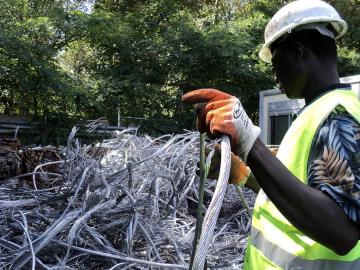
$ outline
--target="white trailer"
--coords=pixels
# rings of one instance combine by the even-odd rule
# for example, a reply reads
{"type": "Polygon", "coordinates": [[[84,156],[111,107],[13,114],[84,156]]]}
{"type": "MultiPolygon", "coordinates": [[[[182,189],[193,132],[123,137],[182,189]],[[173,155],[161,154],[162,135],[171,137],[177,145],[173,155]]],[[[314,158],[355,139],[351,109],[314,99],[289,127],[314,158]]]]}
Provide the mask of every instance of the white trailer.
{"type": "MultiPolygon", "coordinates": [[[[292,122],[305,104],[304,100],[296,99],[289,99],[278,89],[271,89],[271,90],[260,91],[259,110],[259,125],[261,129],[260,139],[267,145],[279,145],[282,139],[292,122]]],[[[340,79],[342,83],[347,83],[351,84],[353,89],[357,90],[360,96],[360,75],[355,75],[357,76],[344,77],[340,79]]]]}

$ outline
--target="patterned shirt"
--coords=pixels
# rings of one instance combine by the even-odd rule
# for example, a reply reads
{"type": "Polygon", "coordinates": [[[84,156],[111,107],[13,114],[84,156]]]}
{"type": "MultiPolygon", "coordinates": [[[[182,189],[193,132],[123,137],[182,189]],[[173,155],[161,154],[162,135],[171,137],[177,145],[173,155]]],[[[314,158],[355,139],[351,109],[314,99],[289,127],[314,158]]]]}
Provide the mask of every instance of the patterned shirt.
{"type": "Polygon", "coordinates": [[[308,167],[308,185],[312,187],[320,190],[332,198],[343,210],[348,217],[357,224],[360,225],[360,123],[355,119],[341,106],[337,106],[325,120],[316,133],[310,152],[308,167]]]}

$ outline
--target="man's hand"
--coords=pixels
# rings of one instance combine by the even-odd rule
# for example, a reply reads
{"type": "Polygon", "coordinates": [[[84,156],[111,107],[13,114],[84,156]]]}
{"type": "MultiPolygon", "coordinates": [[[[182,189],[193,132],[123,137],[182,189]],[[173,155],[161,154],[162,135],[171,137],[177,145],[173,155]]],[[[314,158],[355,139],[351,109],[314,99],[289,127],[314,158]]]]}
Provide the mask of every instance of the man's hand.
{"type": "MultiPolygon", "coordinates": [[[[243,161],[237,156],[232,153],[231,154],[231,167],[230,171],[229,180],[228,179],[229,184],[233,184],[237,185],[244,186],[251,172],[249,167],[247,167],[243,161]]],[[[219,175],[221,159],[221,147],[218,143],[215,146],[215,152],[211,160],[211,162],[207,177],[207,178],[212,179],[217,179],[219,175]]],[[[206,154],[209,154],[210,150],[211,149],[207,148],[205,150],[206,154]]]]}
{"type": "Polygon", "coordinates": [[[254,126],[251,120],[247,115],[242,106],[240,101],[235,97],[215,89],[200,89],[187,93],[182,97],[182,101],[186,103],[195,104],[195,108],[197,113],[197,123],[199,131],[208,133],[211,136],[218,136],[222,134],[226,134],[230,136],[231,140],[232,151],[245,161],[250,150],[260,133],[260,127],[254,126]]]}

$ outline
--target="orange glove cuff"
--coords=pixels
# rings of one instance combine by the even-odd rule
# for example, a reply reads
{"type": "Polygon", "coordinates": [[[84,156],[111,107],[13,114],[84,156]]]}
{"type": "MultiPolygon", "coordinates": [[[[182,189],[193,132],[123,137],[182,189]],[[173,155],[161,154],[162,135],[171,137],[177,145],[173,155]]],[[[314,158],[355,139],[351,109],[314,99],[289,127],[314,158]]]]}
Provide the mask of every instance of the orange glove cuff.
{"type": "Polygon", "coordinates": [[[231,160],[231,167],[229,183],[232,184],[241,185],[239,186],[244,186],[246,182],[250,175],[251,171],[249,167],[245,165],[245,163],[237,156],[233,154],[232,153],[231,160]]]}

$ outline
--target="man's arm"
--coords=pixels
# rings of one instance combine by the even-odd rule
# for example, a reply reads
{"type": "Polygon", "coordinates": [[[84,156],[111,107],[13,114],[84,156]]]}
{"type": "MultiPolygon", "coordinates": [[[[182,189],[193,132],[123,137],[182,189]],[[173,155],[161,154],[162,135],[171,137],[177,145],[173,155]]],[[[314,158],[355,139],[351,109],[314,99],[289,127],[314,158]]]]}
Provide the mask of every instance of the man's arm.
{"type": "Polygon", "coordinates": [[[250,151],[248,157],[248,164],[260,185],[270,199],[287,219],[296,227],[304,233],[316,241],[333,250],[339,255],[343,255],[347,253],[356,245],[359,238],[359,228],[347,217],[339,206],[330,198],[322,192],[304,184],[289,171],[269,150],[258,138],[250,151]]]}

